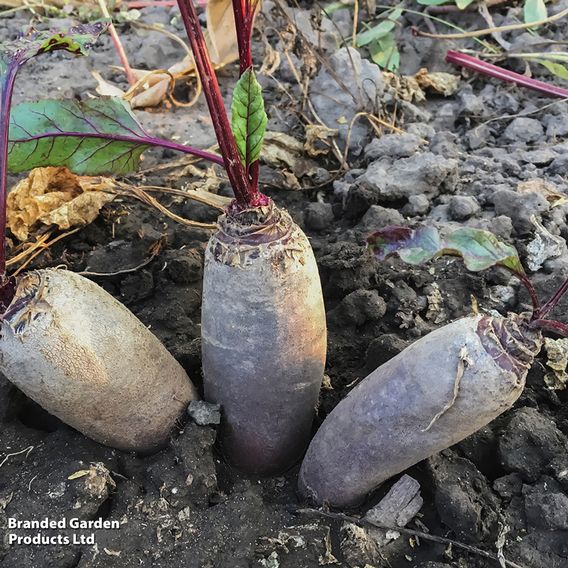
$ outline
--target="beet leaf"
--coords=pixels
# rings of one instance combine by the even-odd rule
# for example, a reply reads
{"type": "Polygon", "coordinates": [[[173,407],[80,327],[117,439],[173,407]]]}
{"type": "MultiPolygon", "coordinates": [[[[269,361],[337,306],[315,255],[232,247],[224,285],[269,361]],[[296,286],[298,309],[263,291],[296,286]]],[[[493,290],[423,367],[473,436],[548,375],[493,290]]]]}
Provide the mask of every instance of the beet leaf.
{"type": "Polygon", "coordinates": [[[445,236],[441,236],[435,227],[423,226],[414,230],[403,227],[388,227],[371,235],[367,240],[370,249],[379,260],[383,260],[392,255],[397,255],[405,262],[413,265],[420,264],[443,255],[461,256],[467,269],[474,272],[481,271],[494,266],[505,267],[517,275],[525,274],[516,249],[512,246],[500,241],[489,231],[471,228],[461,228],[454,231],[445,236]]]}
{"type": "Polygon", "coordinates": [[[257,80],[253,69],[249,68],[242,75],[236,85],[233,95],[231,125],[242,162],[248,170],[252,164],[259,159],[267,123],[267,116],[265,111],[261,87],[257,80]]]}
{"type": "Polygon", "coordinates": [[[0,197],[0,285],[5,283],[6,256],[5,251],[6,205],[7,188],[6,171],[8,146],[8,135],[11,99],[15,80],[19,68],[30,59],[38,55],[58,50],[65,50],[77,55],[84,55],[90,46],[107,27],[108,23],[98,23],[75,26],[67,30],[47,31],[31,31],[17,40],[1,43],[0,48],[0,197]]]}
{"type": "Polygon", "coordinates": [[[8,170],[15,172],[26,171],[36,167],[53,166],[65,166],[78,175],[94,175],[112,173],[116,175],[128,173],[137,170],[142,152],[153,146],[163,147],[195,155],[222,165],[223,161],[221,157],[198,149],[150,136],[139,123],[127,104],[121,98],[103,97],[82,102],[71,100],[56,100],[48,99],[16,105],[11,111],[8,152],[8,170]]]}

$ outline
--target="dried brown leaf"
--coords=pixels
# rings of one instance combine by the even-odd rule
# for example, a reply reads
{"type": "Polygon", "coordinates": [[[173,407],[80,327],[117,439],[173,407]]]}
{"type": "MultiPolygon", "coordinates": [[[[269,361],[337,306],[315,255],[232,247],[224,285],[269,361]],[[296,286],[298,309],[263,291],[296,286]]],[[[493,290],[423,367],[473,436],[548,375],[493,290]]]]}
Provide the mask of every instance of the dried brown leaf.
{"type": "Polygon", "coordinates": [[[61,229],[68,229],[72,227],[79,227],[90,223],[97,217],[102,206],[114,199],[112,179],[100,177],[77,176],[65,168],[48,167],[33,169],[27,177],[18,183],[8,195],[7,212],[7,225],[11,232],[21,241],[25,241],[37,224],[54,225],[61,229]]]}
{"type": "Polygon", "coordinates": [[[534,192],[539,193],[545,197],[553,207],[556,206],[568,204],[568,196],[560,192],[555,184],[545,180],[537,178],[519,182],[517,186],[517,192],[524,193],[534,192]]]}
{"type": "Polygon", "coordinates": [[[437,93],[445,96],[449,96],[453,94],[457,91],[459,84],[459,76],[443,72],[429,72],[427,68],[422,68],[415,74],[414,78],[421,89],[429,89],[437,93]]]}

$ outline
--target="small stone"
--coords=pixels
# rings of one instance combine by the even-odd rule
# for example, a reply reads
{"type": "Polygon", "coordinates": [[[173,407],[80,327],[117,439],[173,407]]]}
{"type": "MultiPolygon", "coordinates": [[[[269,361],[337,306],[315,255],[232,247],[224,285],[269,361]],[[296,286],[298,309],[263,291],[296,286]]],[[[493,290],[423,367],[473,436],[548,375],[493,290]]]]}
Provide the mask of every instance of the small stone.
{"type": "Polygon", "coordinates": [[[520,234],[525,234],[531,232],[534,228],[530,217],[534,215],[537,217],[542,213],[550,209],[550,204],[542,194],[534,192],[520,193],[510,190],[498,190],[493,196],[493,202],[496,215],[505,215],[511,218],[515,230],[520,234]]]}
{"type": "Polygon", "coordinates": [[[516,291],[514,287],[503,285],[492,286],[489,290],[490,298],[494,301],[506,307],[513,307],[516,301],[516,291]]]}
{"type": "Polygon", "coordinates": [[[480,211],[480,207],[476,199],[470,196],[463,196],[451,196],[449,203],[449,213],[451,218],[458,221],[468,219],[480,211]]]}
{"type": "Polygon", "coordinates": [[[304,216],[304,221],[307,228],[316,231],[322,231],[328,228],[334,220],[333,208],[332,204],[328,203],[313,202],[308,204],[305,209],[304,216]]]}
{"type": "Polygon", "coordinates": [[[367,349],[366,354],[366,362],[365,366],[367,371],[370,372],[374,370],[393,357],[397,355],[407,347],[408,343],[395,334],[385,334],[372,340],[367,349]]]}
{"type": "Polygon", "coordinates": [[[528,142],[536,142],[544,136],[544,130],[542,125],[538,120],[526,117],[517,117],[507,127],[504,132],[503,137],[507,140],[513,142],[527,143],[528,142]]]}
{"type": "Polygon", "coordinates": [[[196,424],[200,426],[215,425],[220,424],[221,418],[221,409],[219,404],[210,403],[205,401],[190,401],[187,411],[189,415],[196,424]]]}
{"type": "Polygon", "coordinates": [[[201,277],[203,261],[201,256],[195,249],[182,249],[184,250],[172,252],[172,258],[167,258],[167,273],[171,280],[177,283],[183,284],[198,281],[201,277]]]}
{"type": "Polygon", "coordinates": [[[557,483],[550,479],[544,482],[541,482],[533,486],[525,486],[523,493],[525,496],[525,512],[528,525],[538,529],[551,530],[568,530],[568,496],[564,495],[557,483]]]}
{"type": "Polygon", "coordinates": [[[369,321],[374,322],[379,320],[386,314],[386,303],[376,290],[356,290],[345,297],[336,308],[330,311],[328,315],[330,321],[334,321],[339,324],[360,326],[369,321]]]}
{"type": "Polygon", "coordinates": [[[376,195],[378,201],[395,201],[404,198],[408,199],[411,195],[425,194],[436,197],[440,192],[450,193],[454,191],[457,181],[457,161],[453,159],[448,159],[430,152],[426,152],[413,155],[408,158],[398,159],[390,169],[381,161],[372,162],[365,173],[356,181],[356,186],[367,188],[376,195]]]}
{"type": "Polygon", "coordinates": [[[496,479],[493,483],[493,489],[502,497],[506,499],[511,499],[513,496],[521,494],[523,484],[522,479],[519,474],[513,473],[496,479]]]}
{"type": "Polygon", "coordinates": [[[491,135],[491,130],[488,125],[482,125],[472,129],[468,131],[466,135],[466,139],[471,150],[475,150],[484,147],[490,139],[491,135]]]}
{"type": "Polygon", "coordinates": [[[558,156],[557,153],[550,149],[540,149],[529,151],[523,152],[521,155],[521,160],[524,162],[533,164],[539,167],[542,167],[548,165],[558,156]]]}
{"type": "Polygon", "coordinates": [[[403,206],[402,211],[403,215],[408,216],[416,216],[425,215],[428,211],[430,207],[430,202],[426,195],[422,194],[417,195],[413,195],[408,198],[408,203],[403,206]]]}
{"type": "Polygon", "coordinates": [[[406,133],[402,134],[388,134],[384,135],[379,138],[374,138],[365,148],[365,157],[369,160],[375,160],[382,157],[401,158],[408,157],[417,152],[421,144],[420,139],[414,135],[406,133]]]}
{"type": "Polygon", "coordinates": [[[543,118],[543,122],[545,122],[547,128],[546,132],[548,139],[553,139],[568,136],[568,116],[564,113],[556,115],[551,115],[543,118]]]}
{"type": "Polygon", "coordinates": [[[558,174],[562,176],[565,176],[568,169],[568,154],[564,154],[555,158],[554,160],[547,169],[547,173],[552,174],[558,174]]]}
{"type": "Polygon", "coordinates": [[[351,121],[356,114],[361,111],[373,112],[377,101],[381,96],[385,88],[385,82],[379,67],[361,56],[360,52],[356,49],[351,47],[342,47],[330,56],[327,65],[323,66],[315,78],[310,84],[310,99],[320,117],[329,127],[338,129],[339,145],[342,150],[345,146],[349,131],[351,131],[350,144],[350,150],[359,154],[363,146],[367,144],[371,130],[368,124],[363,121],[357,121],[350,127],[351,121]],[[337,77],[341,78],[343,86],[338,86],[337,77]]]}
{"type": "Polygon", "coordinates": [[[391,225],[400,225],[404,223],[404,217],[395,209],[391,209],[376,205],[372,205],[365,214],[356,229],[365,232],[375,231],[391,225]]]}
{"type": "Polygon", "coordinates": [[[519,473],[525,481],[534,481],[539,478],[541,474],[547,470],[552,459],[568,452],[568,439],[556,426],[553,421],[543,416],[536,409],[525,407],[512,412],[512,417],[498,439],[498,454],[502,465],[506,471],[519,473]]]}
{"type": "Polygon", "coordinates": [[[442,131],[436,133],[430,144],[430,151],[446,158],[457,158],[461,154],[460,149],[457,144],[459,138],[452,132],[446,131],[442,131]]]}

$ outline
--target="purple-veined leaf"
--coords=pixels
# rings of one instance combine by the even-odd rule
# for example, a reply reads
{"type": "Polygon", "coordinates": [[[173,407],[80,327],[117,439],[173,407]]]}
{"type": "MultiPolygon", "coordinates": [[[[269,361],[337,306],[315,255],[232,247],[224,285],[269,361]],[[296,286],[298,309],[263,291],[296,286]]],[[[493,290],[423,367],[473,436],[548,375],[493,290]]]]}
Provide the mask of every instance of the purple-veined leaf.
{"type": "Polygon", "coordinates": [[[36,56],[58,50],[65,50],[77,55],[85,55],[88,49],[108,27],[108,23],[102,22],[97,23],[75,26],[66,30],[46,31],[36,31],[32,29],[25,35],[15,40],[0,44],[0,284],[4,284],[5,272],[5,251],[6,201],[7,189],[6,185],[7,143],[11,101],[15,78],[20,67],[30,59],[36,56]]]}
{"type": "Polygon", "coordinates": [[[435,227],[422,226],[416,229],[411,229],[403,227],[388,227],[369,236],[367,240],[369,248],[379,260],[383,260],[392,255],[397,255],[406,263],[414,265],[420,264],[443,255],[461,256],[467,269],[473,272],[481,271],[494,266],[503,266],[518,275],[524,275],[524,271],[517,252],[514,247],[498,240],[491,232],[472,228],[460,228],[443,237],[435,227]]]}
{"type": "Polygon", "coordinates": [[[8,170],[15,172],[26,171],[37,167],[54,166],[65,166],[78,175],[123,174],[135,171],[138,167],[141,154],[153,145],[195,155],[222,165],[222,158],[201,150],[150,136],[139,123],[127,104],[122,99],[109,97],[83,101],[47,99],[35,102],[26,102],[15,106],[11,111],[8,148],[8,170]]]}
{"type": "Polygon", "coordinates": [[[267,119],[261,87],[257,80],[253,69],[249,68],[242,75],[237,83],[233,92],[231,126],[242,162],[247,169],[258,160],[262,146],[266,129],[267,119]]]}

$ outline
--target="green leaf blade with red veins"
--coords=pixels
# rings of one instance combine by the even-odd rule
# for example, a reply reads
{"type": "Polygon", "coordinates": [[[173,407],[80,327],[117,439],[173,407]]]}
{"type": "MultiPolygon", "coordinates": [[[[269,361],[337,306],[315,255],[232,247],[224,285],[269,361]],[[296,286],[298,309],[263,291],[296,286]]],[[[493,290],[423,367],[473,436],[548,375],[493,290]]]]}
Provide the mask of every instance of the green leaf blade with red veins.
{"type": "Polygon", "coordinates": [[[369,248],[378,259],[382,260],[395,255],[408,264],[418,265],[443,255],[460,256],[463,260],[467,269],[473,272],[481,271],[494,266],[500,266],[508,269],[519,276],[525,274],[516,249],[512,246],[500,241],[491,232],[478,229],[468,228],[460,228],[443,237],[439,233],[434,227],[423,226],[413,230],[403,227],[388,227],[369,236],[367,240],[369,248]]]}
{"type": "Polygon", "coordinates": [[[59,50],[64,50],[77,55],[86,55],[89,49],[103,32],[108,28],[108,23],[104,22],[96,22],[98,23],[80,25],[64,30],[36,31],[32,29],[27,34],[16,40],[0,44],[0,59],[3,70],[12,66],[20,66],[35,56],[59,50]]]}
{"type": "Polygon", "coordinates": [[[242,162],[247,168],[259,159],[267,124],[267,116],[265,110],[261,87],[257,80],[253,69],[249,68],[242,75],[236,85],[234,90],[231,109],[232,111],[231,126],[242,162]]]}
{"type": "Polygon", "coordinates": [[[439,253],[441,246],[440,236],[435,228],[425,226],[414,230],[404,227],[392,226],[376,232],[369,236],[367,240],[369,248],[378,259],[382,261],[391,256],[396,255],[409,264],[420,264],[432,259],[439,253]]]}
{"type": "Polygon", "coordinates": [[[125,102],[117,98],[101,98],[79,102],[72,100],[46,100],[20,104],[13,108],[10,121],[8,152],[8,169],[13,172],[20,172],[43,166],[65,166],[75,173],[82,175],[95,175],[107,173],[124,174],[137,170],[142,152],[150,148],[150,139],[125,102]]]}

